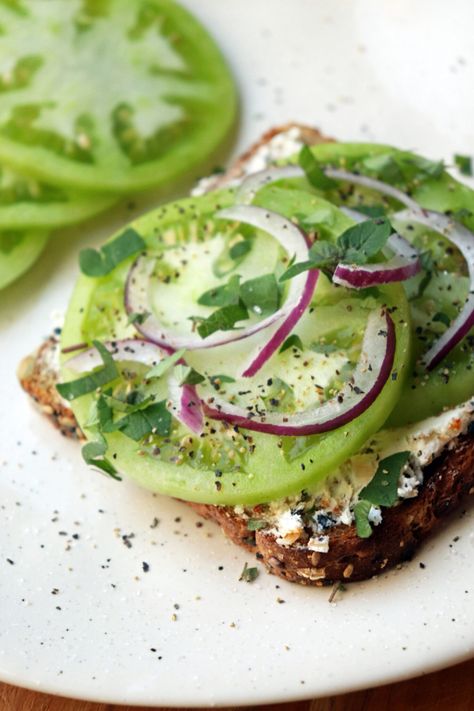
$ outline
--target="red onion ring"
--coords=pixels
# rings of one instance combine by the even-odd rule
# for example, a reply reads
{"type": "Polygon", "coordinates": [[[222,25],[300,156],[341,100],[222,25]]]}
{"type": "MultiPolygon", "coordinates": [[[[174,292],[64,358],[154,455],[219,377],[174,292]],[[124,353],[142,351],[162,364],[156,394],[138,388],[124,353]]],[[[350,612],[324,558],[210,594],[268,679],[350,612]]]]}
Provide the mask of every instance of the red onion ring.
{"type": "Polygon", "coordinates": [[[168,403],[168,407],[172,415],[189,429],[198,435],[202,433],[203,427],[203,414],[201,401],[196,391],[195,387],[187,384],[180,386],[174,375],[171,374],[168,378],[168,390],[169,396],[168,403]]]}
{"type": "Polygon", "coordinates": [[[463,308],[444,333],[424,355],[422,361],[429,371],[438,365],[455,346],[465,337],[474,326],[474,233],[467,228],[443,214],[417,206],[416,210],[405,210],[398,213],[394,216],[399,220],[418,222],[443,235],[453,243],[461,252],[467,264],[470,282],[470,290],[463,308]]]}
{"type": "MultiPolygon", "coordinates": [[[[270,326],[279,320],[289,315],[299,304],[306,285],[306,279],[304,274],[292,280],[285,303],[279,310],[258,322],[237,331],[215,333],[203,339],[196,334],[180,336],[164,326],[153,313],[141,323],[134,323],[137,330],[149,340],[161,346],[177,350],[182,348],[193,350],[213,347],[241,340],[270,326]]],[[[254,206],[238,205],[216,212],[216,218],[244,222],[269,233],[292,255],[300,262],[308,258],[308,247],[305,235],[297,226],[279,214],[254,206]]],[[[125,307],[128,313],[145,313],[151,311],[149,293],[151,272],[153,267],[151,260],[145,256],[140,256],[132,266],[128,275],[125,290],[125,307]]]]}
{"type": "Polygon", "coordinates": [[[389,377],[393,365],[396,342],[395,331],[392,319],[387,312],[373,311],[369,316],[363,340],[361,356],[351,383],[346,384],[337,396],[320,405],[315,406],[295,415],[271,412],[263,414],[246,410],[214,396],[203,402],[204,409],[211,418],[224,420],[247,429],[285,436],[317,434],[335,429],[361,415],[375,400],[380,393],[389,377]]]}

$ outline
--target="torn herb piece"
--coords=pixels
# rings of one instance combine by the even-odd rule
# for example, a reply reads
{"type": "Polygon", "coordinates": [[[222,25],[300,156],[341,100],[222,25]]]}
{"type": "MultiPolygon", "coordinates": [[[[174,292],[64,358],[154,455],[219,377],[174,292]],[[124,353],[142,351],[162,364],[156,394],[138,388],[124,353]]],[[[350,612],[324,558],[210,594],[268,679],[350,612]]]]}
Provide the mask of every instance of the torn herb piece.
{"type": "Polygon", "coordinates": [[[309,147],[305,145],[301,149],[298,158],[299,165],[304,171],[308,182],[314,187],[321,190],[326,190],[337,186],[337,183],[331,179],[327,177],[309,147]]]}
{"type": "Polygon", "coordinates": [[[402,451],[391,455],[383,459],[379,462],[377,470],[374,476],[367,486],[363,488],[360,494],[360,498],[365,500],[374,505],[390,507],[394,505],[398,499],[398,483],[401,471],[408,461],[410,455],[410,451],[402,451]]]}
{"type": "Polygon", "coordinates": [[[259,315],[268,315],[278,310],[280,299],[280,292],[275,275],[271,273],[244,282],[240,287],[240,298],[248,310],[259,315]]]}
{"type": "Polygon", "coordinates": [[[230,376],[223,374],[219,374],[217,375],[209,376],[209,380],[212,386],[218,386],[223,383],[232,383],[236,382],[234,378],[230,376]]]}
{"type": "Polygon", "coordinates": [[[302,351],[304,347],[300,337],[296,334],[292,334],[284,341],[283,345],[279,348],[279,353],[282,353],[290,348],[296,348],[302,351]]]}
{"type": "Polygon", "coordinates": [[[256,519],[250,518],[247,522],[247,529],[250,531],[254,531],[261,530],[268,527],[268,522],[262,519],[256,519]]]}
{"type": "Polygon", "coordinates": [[[121,481],[121,478],[118,474],[116,469],[112,463],[103,456],[107,450],[107,444],[104,438],[102,436],[101,439],[87,443],[81,448],[81,453],[84,460],[88,465],[96,467],[116,480],[121,481]]]}
{"type": "Polygon", "coordinates": [[[197,301],[200,305],[220,307],[237,304],[239,303],[240,293],[240,275],[233,275],[225,285],[216,287],[205,292],[199,297],[197,301]]]}
{"type": "Polygon", "coordinates": [[[161,360],[146,373],[145,377],[146,379],[157,378],[161,377],[173,366],[182,358],[185,352],[185,349],[181,349],[177,351],[166,357],[161,360]]]}
{"type": "Polygon", "coordinates": [[[368,517],[372,504],[366,500],[359,500],[354,509],[354,513],[357,535],[361,538],[369,538],[372,534],[372,528],[368,517]]]}
{"type": "MultiPolygon", "coordinates": [[[[207,318],[203,318],[197,327],[198,332],[201,338],[205,338],[215,332],[220,330],[225,331],[234,329],[236,324],[240,321],[248,319],[248,312],[244,305],[240,303],[225,306],[215,311],[207,318]]],[[[200,320],[200,317],[193,317],[197,320],[200,320]]]]}
{"type": "Polygon", "coordinates": [[[229,253],[231,259],[235,260],[240,259],[244,256],[250,251],[252,246],[250,240],[246,239],[237,242],[230,248],[229,253]]]}
{"type": "Polygon", "coordinates": [[[118,370],[115,361],[105,346],[98,341],[94,340],[93,345],[98,351],[103,361],[104,365],[82,377],[70,382],[57,384],[56,388],[60,395],[67,400],[71,401],[86,394],[90,393],[114,380],[118,375],[118,370]]]}
{"type": "Polygon", "coordinates": [[[359,264],[365,264],[369,258],[377,254],[385,245],[389,237],[393,231],[390,221],[386,218],[378,218],[374,219],[370,219],[352,226],[340,235],[337,240],[337,245],[343,253],[341,261],[348,263],[359,264]]]}
{"type": "Polygon", "coordinates": [[[309,260],[308,261],[296,263],[290,266],[280,277],[279,281],[282,282],[292,278],[302,273],[311,269],[315,268],[313,261],[309,260]]]}
{"type": "Polygon", "coordinates": [[[187,385],[195,385],[201,383],[205,380],[204,376],[202,375],[193,368],[189,366],[181,365],[176,365],[173,372],[180,386],[187,385]]]}
{"type": "Polygon", "coordinates": [[[371,218],[383,217],[386,213],[386,208],[382,205],[362,205],[358,204],[353,207],[356,211],[371,218]]]}
{"type": "Polygon", "coordinates": [[[99,251],[91,248],[87,248],[80,251],[79,258],[80,268],[83,274],[92,277],[98,277],[103,276],[109,273],[119,264],[129,257],[146,248],[146,244],[142,237],[132,228],[127,228],[112,241],[104,245],[99,251]]]}
{"type": "Polygon", "coordinates": [[[254,567],[248,567],[247,562],[246,562],[238,581],[244,581],[250,583],[254,581],[258,577],[259,573],[258,568],[254,567]]]}
{"type": "Polygon", "coordinates": [[[447,327],[449,327],[451,323],[451,320],[447,314],[443,312],[437,312],[432,318],[433,323],[434,322],[438,322],[442,323],[447,327]]]}
{"type": "Polygon", "coordinates": [[[470,156],[458,154],[454,154],[454,160],[455,164],[459,170],[463,175],[472,176],[473,173],[472,168],[472,159],[470,156]]]}
{"type": "Polygon", "coordinates": [[[128,437],[136,441],[140,440],[145,436],[152,433],[162,436],[168,436],[171,429],[171,415],[166,406],[166,401],[162,400],[137,411],[132,412],[114,423],[108,430],[109,432],[114,431],[119,431],[128,437]]]}
{"type": "Polygon", "coordinates": [[[127,321],[127,325],[135,324],[142,325],[147,318],[152,314],[147,311],[144,312],[133,312],[128,315],[127,321]]]}

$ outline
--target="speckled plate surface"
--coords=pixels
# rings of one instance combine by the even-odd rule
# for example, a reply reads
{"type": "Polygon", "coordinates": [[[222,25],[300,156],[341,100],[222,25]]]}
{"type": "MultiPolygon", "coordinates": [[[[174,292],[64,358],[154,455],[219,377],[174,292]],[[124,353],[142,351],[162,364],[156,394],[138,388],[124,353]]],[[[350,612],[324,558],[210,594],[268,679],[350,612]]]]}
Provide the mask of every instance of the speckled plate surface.
{"type": "MultiPolygon", "coordinates": [[[[115,483],[85,468],[77,445],[61,438],[31,406],[15,381],[15,364],[50,332],[52,314],[65,306],[76,272],[76,249],[97,242],[128,217],[125,205],[85,229],[64,231],[29,276],[0,295],[1,370],[0,391],[0,679],[13,683],[65,695],[119,703],[186,706],[254,704],[331,694],[420,674],[461,660],[474,654],[474,543],[472,506],[459,513],[412,563],[377,580],[352,586],[330,605],[327,590],[300,588],[262,573],[252,585],[237,581],[244,564],[253,558],[226,541],[214,525],[200,522],[184,505],[148,494],[125,482],[115,483]]],[[[441,0],[397,1],[239,0],[186,2],[212,30],[227,51],[241,86],[243,105],[241,149],[268,127],[292,119],[312,123],[338,138],[392,142],[449,160],[453,153],[474,151],[474,47],[472,43],[474,5],[458,0],[455,13],[441,0]]],[[[143,211],[148,204],[139,200],[136,210],[143,211]]]]}

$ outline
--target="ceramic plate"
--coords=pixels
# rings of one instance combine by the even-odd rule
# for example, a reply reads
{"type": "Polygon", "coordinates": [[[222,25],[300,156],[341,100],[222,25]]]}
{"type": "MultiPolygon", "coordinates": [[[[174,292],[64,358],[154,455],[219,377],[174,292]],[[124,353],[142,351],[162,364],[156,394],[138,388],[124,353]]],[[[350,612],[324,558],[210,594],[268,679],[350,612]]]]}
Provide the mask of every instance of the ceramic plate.
{"type": "MultiPolygon", "coordinates": [[[[376,580],[353,585],[331,605],[328,589],[308,589],[285,583],[262,572],[253,584],[238,581],[244,562],[252,563],[252,556],[228,543],[213,524],[203,523],[181,503],[156,497],[125,482],[119,484],[90,470],[82,463],[78,445],[62,438],[32,407],[15,382],[15,365],[49,333],[59,310],[64,308],[77,271],[77,248],[98,242],[130,216],[126,204],[88,227],[63,232],[27,277],[1,294],[0,553],[0,679],[11,683],[65,695],[116,703],[189,706],[255,704],[332,694],[409,677],[460,661],[474,654],[474,566],[473,508],[466,508],[406,566],[376,580]]],[[[454,153],[474,150],[474,87],[473,3],[457,0],[455,13],[441,0],[356,1],[276,0],[231,1],[189,0],[186,4],[209,26],[224,47],[238,79],[242,98],[242,124],[238,147],[243,148],[268,127],[292,119],[315,124],[336,138],[393,142],[449,161],[454,153]]],[[[152,206],[139,199],[135,212],[152,206]]]]}

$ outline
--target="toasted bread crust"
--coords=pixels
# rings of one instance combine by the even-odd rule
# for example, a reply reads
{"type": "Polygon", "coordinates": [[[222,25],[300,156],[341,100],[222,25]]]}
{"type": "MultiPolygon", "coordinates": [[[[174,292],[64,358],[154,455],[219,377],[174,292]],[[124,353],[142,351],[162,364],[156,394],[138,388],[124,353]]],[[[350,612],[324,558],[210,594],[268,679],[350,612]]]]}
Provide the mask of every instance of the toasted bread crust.
{"type": "MultiPolygon", "coordinates": [[[[190,507],[204,518],[215,521],[232,541],[253,553],[262,561],[270,572],[290,581],[306,585],[320,586],[338,581],[353,581],[366,579],[409,559],[424,539],[440,526],[468,495],[474,493],[474,436],[469,434],[460,437],[424,471],[425,481],[416,498],[403,501],[399,505],[384,511],[382,524],[374,528],[372,537],[364,539],[359,537],[354,526],[338,525],[325,532],[329,537],[329,549],[327,553],[315,552],[303,545],[282,546],[270,531],[248,531],[246,518],[237,514],[233,508],[187,502],[190,507]]],[[[34,354],[25,358],[19,366],[18,377],[23,388],[64,436],[83,440],[82,433],[68,404],[60,398],[55,386],[59,378],[57,362],[58,339],[53,335],[44,342],[34,354]]],[[[208,189],[220,187],[243,173],[247,162],[260,147],[272,139],[278,133],[298,125],[305,141],[310,144],[328,141],[319,131],[297,124],[288,124],[269,131],[233,164],[223,176],[216,176],[216,182],[209,185],[208,189]]]]}

